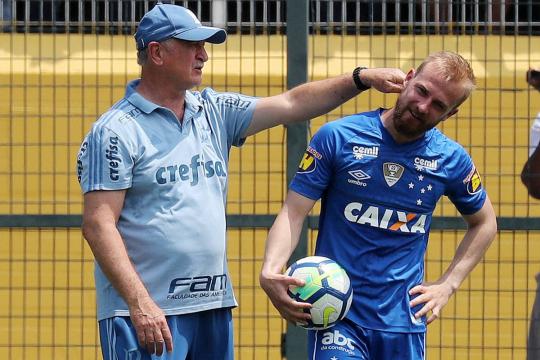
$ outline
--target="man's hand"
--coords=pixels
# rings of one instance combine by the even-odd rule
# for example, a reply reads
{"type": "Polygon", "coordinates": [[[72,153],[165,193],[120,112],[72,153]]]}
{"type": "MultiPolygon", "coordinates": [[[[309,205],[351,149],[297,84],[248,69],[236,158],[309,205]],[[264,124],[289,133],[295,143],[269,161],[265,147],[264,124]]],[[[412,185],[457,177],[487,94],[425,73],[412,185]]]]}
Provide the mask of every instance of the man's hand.
{"type": "Polygon", "coordinates": [[[540,91],[540,69],[538,68],[529,68],[526,75],[527,83],[533,87],[537,90],[540,91]]]}
{"type": "Polygon", "coordinates": [[[403,85],[406,75],[404,72],[399,69],[391,68],[366,68],[360,72],[360,79],[365,85],[370,86],[383,93],[400,93],[403,89],[403,85]]]}
{"type": "Polygon", "coordinates": [[[146,297],[138,301],[136,305],[130,307],[130,314],[131,320],[136,331],[138,340],[141,347],[146,348],[150,354],[155,354],[159,356],[163,354],[164,346],[167,352],[172,352],[173,348],[171,332],[163,312],[150,297],[146,297]]]}
{"type": "Polygon", "coordinates": [[[287,293],[288,286],[302,286],[305,284],[303,280],[281,274],[270,273],[263,270],[260,275],[259,280],[261,286],[268,296],[275,307],[279,312],[283,318],[295,324],[304,324],[312,317],[308,314],[303,312],[303,309],[308,309],[312,307],[312,304],[294,301],[287,293]]]}
{"type": "Polygon", "coordinates": [[[447,304],[454,291],[451,286],[443,282],[437,282],[433,283],[425,283],[414,287],[408,292],[411,297],[417,295],[410,303],[411,308],[421,304],[426,304],[414,315],[417,320],[426,315],[431,311],[431,315],[427,318],[427,324],[429,324],[438,318],[439,318],[443,307],[447,304]]]}

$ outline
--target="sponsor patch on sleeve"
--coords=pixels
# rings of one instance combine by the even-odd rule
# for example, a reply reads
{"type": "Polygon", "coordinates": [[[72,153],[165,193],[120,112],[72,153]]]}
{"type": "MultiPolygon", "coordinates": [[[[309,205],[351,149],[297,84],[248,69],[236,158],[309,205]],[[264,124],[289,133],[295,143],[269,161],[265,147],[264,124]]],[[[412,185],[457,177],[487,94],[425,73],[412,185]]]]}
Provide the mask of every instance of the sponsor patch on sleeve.
{"type": "Polygon", "coordinates": [[[468,193],[472,195],[477,193],[481,191],[482,189],[481,177],[476,168],[477,167],[473,167],[467,176],[463,181],[464,185],[465,185],[468,193]]]}
{"type": "Polygon", "coordinates": [[[302,174],[309,173],[313,172],[316,168],[316,164],[317,160],[322,158],[321,154],[316,151],[316,150],[309,146],[308,147],[301,160],[299,166],[297,173],[302,174]]]}

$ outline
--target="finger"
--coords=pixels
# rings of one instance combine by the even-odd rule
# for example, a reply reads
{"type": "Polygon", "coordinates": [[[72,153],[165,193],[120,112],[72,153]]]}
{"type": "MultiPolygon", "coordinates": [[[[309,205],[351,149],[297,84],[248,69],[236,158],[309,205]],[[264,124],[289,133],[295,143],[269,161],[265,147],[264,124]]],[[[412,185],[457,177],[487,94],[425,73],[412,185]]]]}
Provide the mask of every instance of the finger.
{"type": "Polygon", "coordinates": [[[306,284],[305,280],[289,276],[283,276],[282,281],[286,284],[290,286],[296,286],[301,287],[305,285],[306,284]]]}
{"type": "Polygon", "coordinates": [[[416,314],[415,312],[415,318],[418,319],[425,315],[431,310],[431,307],[428,302],[427,304],[422,307],[416,314]]]}
{"type": "Polygon", "coordinates": [[[169,353],[173,351],[173,347],[172,336],[168,326],[166,326],[162,328],[161,331],[166,349],[169,353]]]}
{"type": "Polygon", "coordinates": [[[423,303],[427,303],[429,300],[428,296],[426,294],[422,294],[417,296],[409,302],[410,307],[414,307],[423,303]]]}
{"type": "Polygon", "coordinates": [[[312,304],[304,302],[297,301],[293,300],[291,304],[296,309],[302,310],[305,309],[310,309],[314,306],[312,304]]]}
{"type": "Polygon", "coordinates": [[[155,351],[155,352],[157,356],[161,356],[163,353],[164,346],[164,342],[163,338],[158,336],[157,338],[156,336],[155,351]]]}
{"type": "Polygon", "coordinates": [[[432,313],[427,320],[427,322],[426,322],[428,325],[437,319],[438,319],[439,315],[434,313],[432,313]]]}
{"type": "Polygon", "coordinates": [[[414,295],[419,293],[423,293],[424,291],[424,287],[421,285],[417,285],[409,290],[409,295],[414,295]]]}
{"type": "Polygon", "coordinates": [[[155,351],[155,341],[153,332],[151,329],[147,329],[146,332],[146,348],[149,354],[153,354],[155,351]]]}
{"type": "Polygon", "coordinates": [[[145,348],[146,346],[146,340],[145,331],[140,329],[136,329],[137,337],[139,344],[140,347],[145,348]]]}
{"type": "Polygon", "coordinates": [[[387,88],[387,92],[392,93],[401,93],[403,89],[403,87],[402,85],[390,83],[387,88]]]}

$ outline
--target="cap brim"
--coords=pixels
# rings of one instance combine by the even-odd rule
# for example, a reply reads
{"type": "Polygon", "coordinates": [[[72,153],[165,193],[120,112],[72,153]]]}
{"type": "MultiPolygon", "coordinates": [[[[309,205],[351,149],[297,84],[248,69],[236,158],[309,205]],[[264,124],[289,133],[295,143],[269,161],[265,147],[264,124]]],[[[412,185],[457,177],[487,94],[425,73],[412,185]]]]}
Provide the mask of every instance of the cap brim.
{"type": "Polygon", "coordinates": [[[194,29],[187,30],[179,34],[174,36],[174,38],[190,41],[204,41],[216,44],[222,43],[226,40],[227,34],[225,30],[218,28],[202,26],[194,29]]]}

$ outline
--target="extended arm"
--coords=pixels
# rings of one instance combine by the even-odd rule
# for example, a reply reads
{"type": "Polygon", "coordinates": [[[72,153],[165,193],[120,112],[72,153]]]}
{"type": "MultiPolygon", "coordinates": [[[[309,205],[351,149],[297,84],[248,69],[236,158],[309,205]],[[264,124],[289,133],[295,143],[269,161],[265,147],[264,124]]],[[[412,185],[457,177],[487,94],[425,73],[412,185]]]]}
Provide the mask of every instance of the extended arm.
{"type": "MultiPolygon", "coordinates": [[[[246,132],[245,136],[252,135],[260,131],[281,124],[286,124],[308,120],[327,113],[360,93],[356,86],[350,73],[328,79],[311,82],[300,85],[284,93],[270,97],[262,98],[257,102],[252,121],[246,132]]],[[[401,92],[405,75],[400,69],[378,68],[361,70],[360,77],[362,83],[383,92],[401,92]]]]}
{"type": "Polygon", "coordinates": [[[293,251],[296,248],[305,218],[316,202],[293,191],[289,191],[283,206],[269,232],[266,243],[265,257],[260,276],[260,284],[276,308],[284,318],[295,323],[304,321],[309,318],[309,315],[302,312],[303,308],[310,307],[310,305],[294,301],[287,294],[287,289],[289,285],[303,286],[303,281],[283,275],[282,271],[293,251]]]}
{"type": "Polygon", "coordinates": [[[538,199],[540,199],[540,144],[538,144],[535,150],[526,163],[521,173],[521,179],[523,183],[527,188],[531,197],[538,199]]]}
{"type": "Polygon", "coordinates": [[[123,206],[126,190],[118,191],[93,191],[85,194],[84,199],[83,226],[83,233],[99,265],[111,283],[128,305],[131,318],[136,331],[140,345],[145,348],[151,353],[162,354],[164,342],[168,352],[172,351],[172,338],[164,314],[151,298],[130,260],[122,238],[116,226],[123,206]]]}
{"type": "Polygon", "coordinates": [[[458,247],[452,262],[440,279],[433,283],[427,283],[413,287],[410,291],[410,295],[419,295],[410,302],[411,307],[424,303],[424,305],[415,315],[416,319],[432,312],[427,321],[428,324],[438,318],[443,307],[446,305],[450,298],[481,259],[496,235],[497,228],[496,217],[491,203],[488,196],[483,206],[479,211],[472,215],[464,216],[468,229],[458,247]]]}

